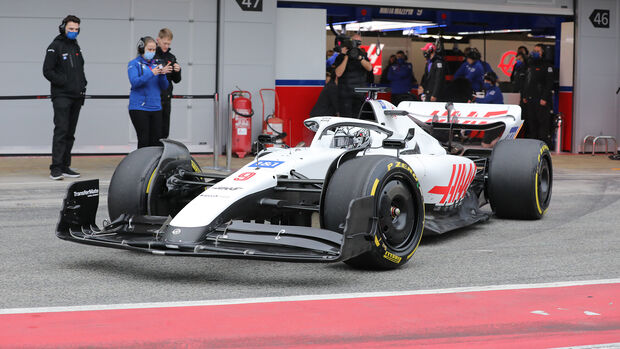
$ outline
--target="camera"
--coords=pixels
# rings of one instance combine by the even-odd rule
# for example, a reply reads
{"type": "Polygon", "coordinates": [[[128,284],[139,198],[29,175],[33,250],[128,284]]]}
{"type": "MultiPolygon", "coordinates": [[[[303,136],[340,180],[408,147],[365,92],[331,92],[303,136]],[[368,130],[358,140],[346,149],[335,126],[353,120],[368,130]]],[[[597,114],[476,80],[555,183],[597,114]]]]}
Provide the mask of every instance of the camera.
{"type": "Polygon", "coordinates": [[[357,40],[353,40],[349,37],[341,34],[336,36],[334,44],[335,44],[334,51],[342,54],[342,48],[345,47],[348,49],[347,54],[349,58],[357,60],[359,56],[365,56],[365,53],[359,47],[361,42],[357,40]]]}

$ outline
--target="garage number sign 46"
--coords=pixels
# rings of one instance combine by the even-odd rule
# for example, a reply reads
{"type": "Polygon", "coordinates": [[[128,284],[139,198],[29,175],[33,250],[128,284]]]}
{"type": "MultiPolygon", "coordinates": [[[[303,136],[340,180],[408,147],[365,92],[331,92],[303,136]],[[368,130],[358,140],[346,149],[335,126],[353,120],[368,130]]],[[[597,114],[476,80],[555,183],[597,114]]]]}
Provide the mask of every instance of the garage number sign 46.
{"type": "Polygon", "coordinates": [[[610,26],[610,10],[599,9],[595,9],[590,16],[589,19],[595,28],[609,28],[610,26]]]}

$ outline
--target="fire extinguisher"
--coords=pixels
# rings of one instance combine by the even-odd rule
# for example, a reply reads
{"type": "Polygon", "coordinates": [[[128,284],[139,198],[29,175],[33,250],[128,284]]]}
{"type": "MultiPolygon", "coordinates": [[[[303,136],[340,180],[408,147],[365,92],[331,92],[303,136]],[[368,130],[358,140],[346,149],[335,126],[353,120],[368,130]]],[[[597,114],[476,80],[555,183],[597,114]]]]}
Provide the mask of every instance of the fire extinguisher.
{"type": "Polygon", "coordinates": [[[279,113],[279,101],[277,93],[275,89],[260,89],[259,92],[263,106],[263,134],[266,134],[274,136],[278,136],[275,143],[269,144],[265,144],[265,147],[284,147],[285,145],[282,139],[287,135],[284,131],[284,120],[278,117],[279,113]],[[275,107],[273,113],[269,115],[265,116],[265,105],[263,95],[263,91],[273,91],[275,95],[275,107]]]}
{"type": "Polygon", "coordinates": [[[252,127],[252,117],[254,113],[251,100],[251,93],[247,91],[238,90],[231,93],[232,99],[232,141],[231,150],[240,158],[242,158],[251,151],[252,127]]]}

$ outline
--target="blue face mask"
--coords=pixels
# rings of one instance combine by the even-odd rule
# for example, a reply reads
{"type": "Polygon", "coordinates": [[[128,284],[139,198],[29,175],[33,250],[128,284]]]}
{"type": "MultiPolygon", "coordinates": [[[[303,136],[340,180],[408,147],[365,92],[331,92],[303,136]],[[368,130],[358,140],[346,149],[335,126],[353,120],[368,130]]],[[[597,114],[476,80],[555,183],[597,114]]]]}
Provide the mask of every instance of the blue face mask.
{"type": "Polygon", "coordinates": [[[402,58],[398,59],[397,58],[397,62],[398,64],[402,64],[406,61],[402,58]]]}
{"type": "Polygon", "coordinates": [[[68,39],[75,40],[77,37],[79,33],[77,32],[67,32],[66,35],[68,39]]]}
{"type": "Polygon", "coordinates": [[[534,51],[531,53],[531,57],[534,59],[540,59],[541,57],[540,53],[536,51],[534,51]]]}
{"type": "Polygon", "coordinates": [[[144,60],[145,58],[148,62],[149,61],[154,58],[155,54],[155,52],[146,52],[143,54],[144,60]]]}
{"type": "Polygon", "coordinates": [[[492,84],[487,82],[484,82],[483,84],[483,88],[484,90],[488,90],[492,88],[492,84]]]}

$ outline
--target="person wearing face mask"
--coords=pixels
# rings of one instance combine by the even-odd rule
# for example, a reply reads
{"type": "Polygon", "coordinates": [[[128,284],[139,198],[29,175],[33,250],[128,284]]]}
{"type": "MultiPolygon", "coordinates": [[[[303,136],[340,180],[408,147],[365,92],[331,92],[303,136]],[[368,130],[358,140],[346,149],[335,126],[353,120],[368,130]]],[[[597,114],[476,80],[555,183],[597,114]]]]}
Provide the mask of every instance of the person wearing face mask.
{"type": "Polygon", "coordinates": [[[349,117],[358,117],[361,108],[365,100],[365,94],[353,91],[357,87],[367,87],[367,76],[368,72],[372,71],[372,65],[368,59],[365,51],[360,48],[361,44],[361,35],[357,34],[352,37],[353,47],[351,48],[343,46],[335,62],[335,72],[338,79],[338,83],[340,104],[340,116],[349,117]],[[352,58],[349,51],[354,47],[359,54],[352,58]]]}
{"type": "Polygon", "coordinates": [[[475,92],[481,91],[482,89],[483,78],[485,71],[484,67],[480,61],[481,56],[479,51],[475,48],[471,48],[470,50],[467,50],[466,56],[466,60],[459,68],[454,75],[454,79],[462,78],[466,78],[471,82],[472,88],[475,92]]]}
{"type": "Polygon", "coordinates": [[[129,112],[131,120],[136,132],[138,140],[138,148],[161,145],[159,140],[162,136],[162,112],[161,93],[167,90],[169,84],[166,74],[170,73],[173,69],[172,65],[164,65],[154,59],[156,52],[156,41],[151,37],[147,36],[142,38],[138,41],[137,48],[138,56],[128,63],[128,76],[131,86],[131,90],[129,100],[129,112]]]}
{"type": "Polygon", "coordinates": [[[445,64],[443,60],[436,52],[436,47],[433,43],[428,43],[422,48],[423,54],[427,61],[421,83],[418,88],[418,93],[423,100],[435,102],[436,101],[441,101],[445,87],[445,64]]]}
{"type": "Polygon", "coordinates": [[[550,113],[554,75],[553,67],[543,59],[544,46],[541,44],[537,44],[532,51],[529,58],[523,91],[523,96],[522,100],[526,111],[524,120],[527,127],[525,137],[542,140],[549,145],[551,137],[550,132],[550,113]]]}
{"type": "Polygon", "coordinates": [[[474,101],[477,103],[492,104],[504,104],[503,95],[500,89],[496,84],[498,79],[497,75],[493,72],[489,72],[484,75],[483,89],[485,93],[485,97],[481,98],[478,98],[474,101]]]}
{"type": "Polygon", "coordinates": [[[43,75],[51,84],[51,99],[53,104],[54,118],[54,126],[52,146],[52,162],[50,166],[50,179],[60,180],[66,177],[76,178],[81,174],[70,168],[71,162],[71,151],[75,140],[74,136],[81,107],[84,101],[87,82],[84,72],[84,61],[81,50],[76,39],[80,30],[80,19],[73,15],[68,15],[63,19],[61,24],[58,28],[60,33],[48,47],[43,65],[43,75]]]}
{"type": "Polygon", "coordinates": [[[412,64],[407,61],[407,57],[403,51],[398,51],[396,55],[396,62],[389,68],[387,77],[390,82],[392,104],[397,105],[402,101],[408,100],[412,100],[410,93],[411,86],[414,79],[412,64]]]}
{"type": "Polygon", "coordinates": [[[161,138],[168,138],[170,127],[171,101],[173,93],[173,83],[178,84],[181,80],[181,68],[177,61],[176,56],[170,52],[170,47],[173,36],[172,32],[169,28],[164,28],[159,31],[157,39],[157,49],[155,59],[165,66],[172,66],[172,70],[166,74],[169,84],[167,89],[161,93],[162,111],[162,133],[161,138]]]}

